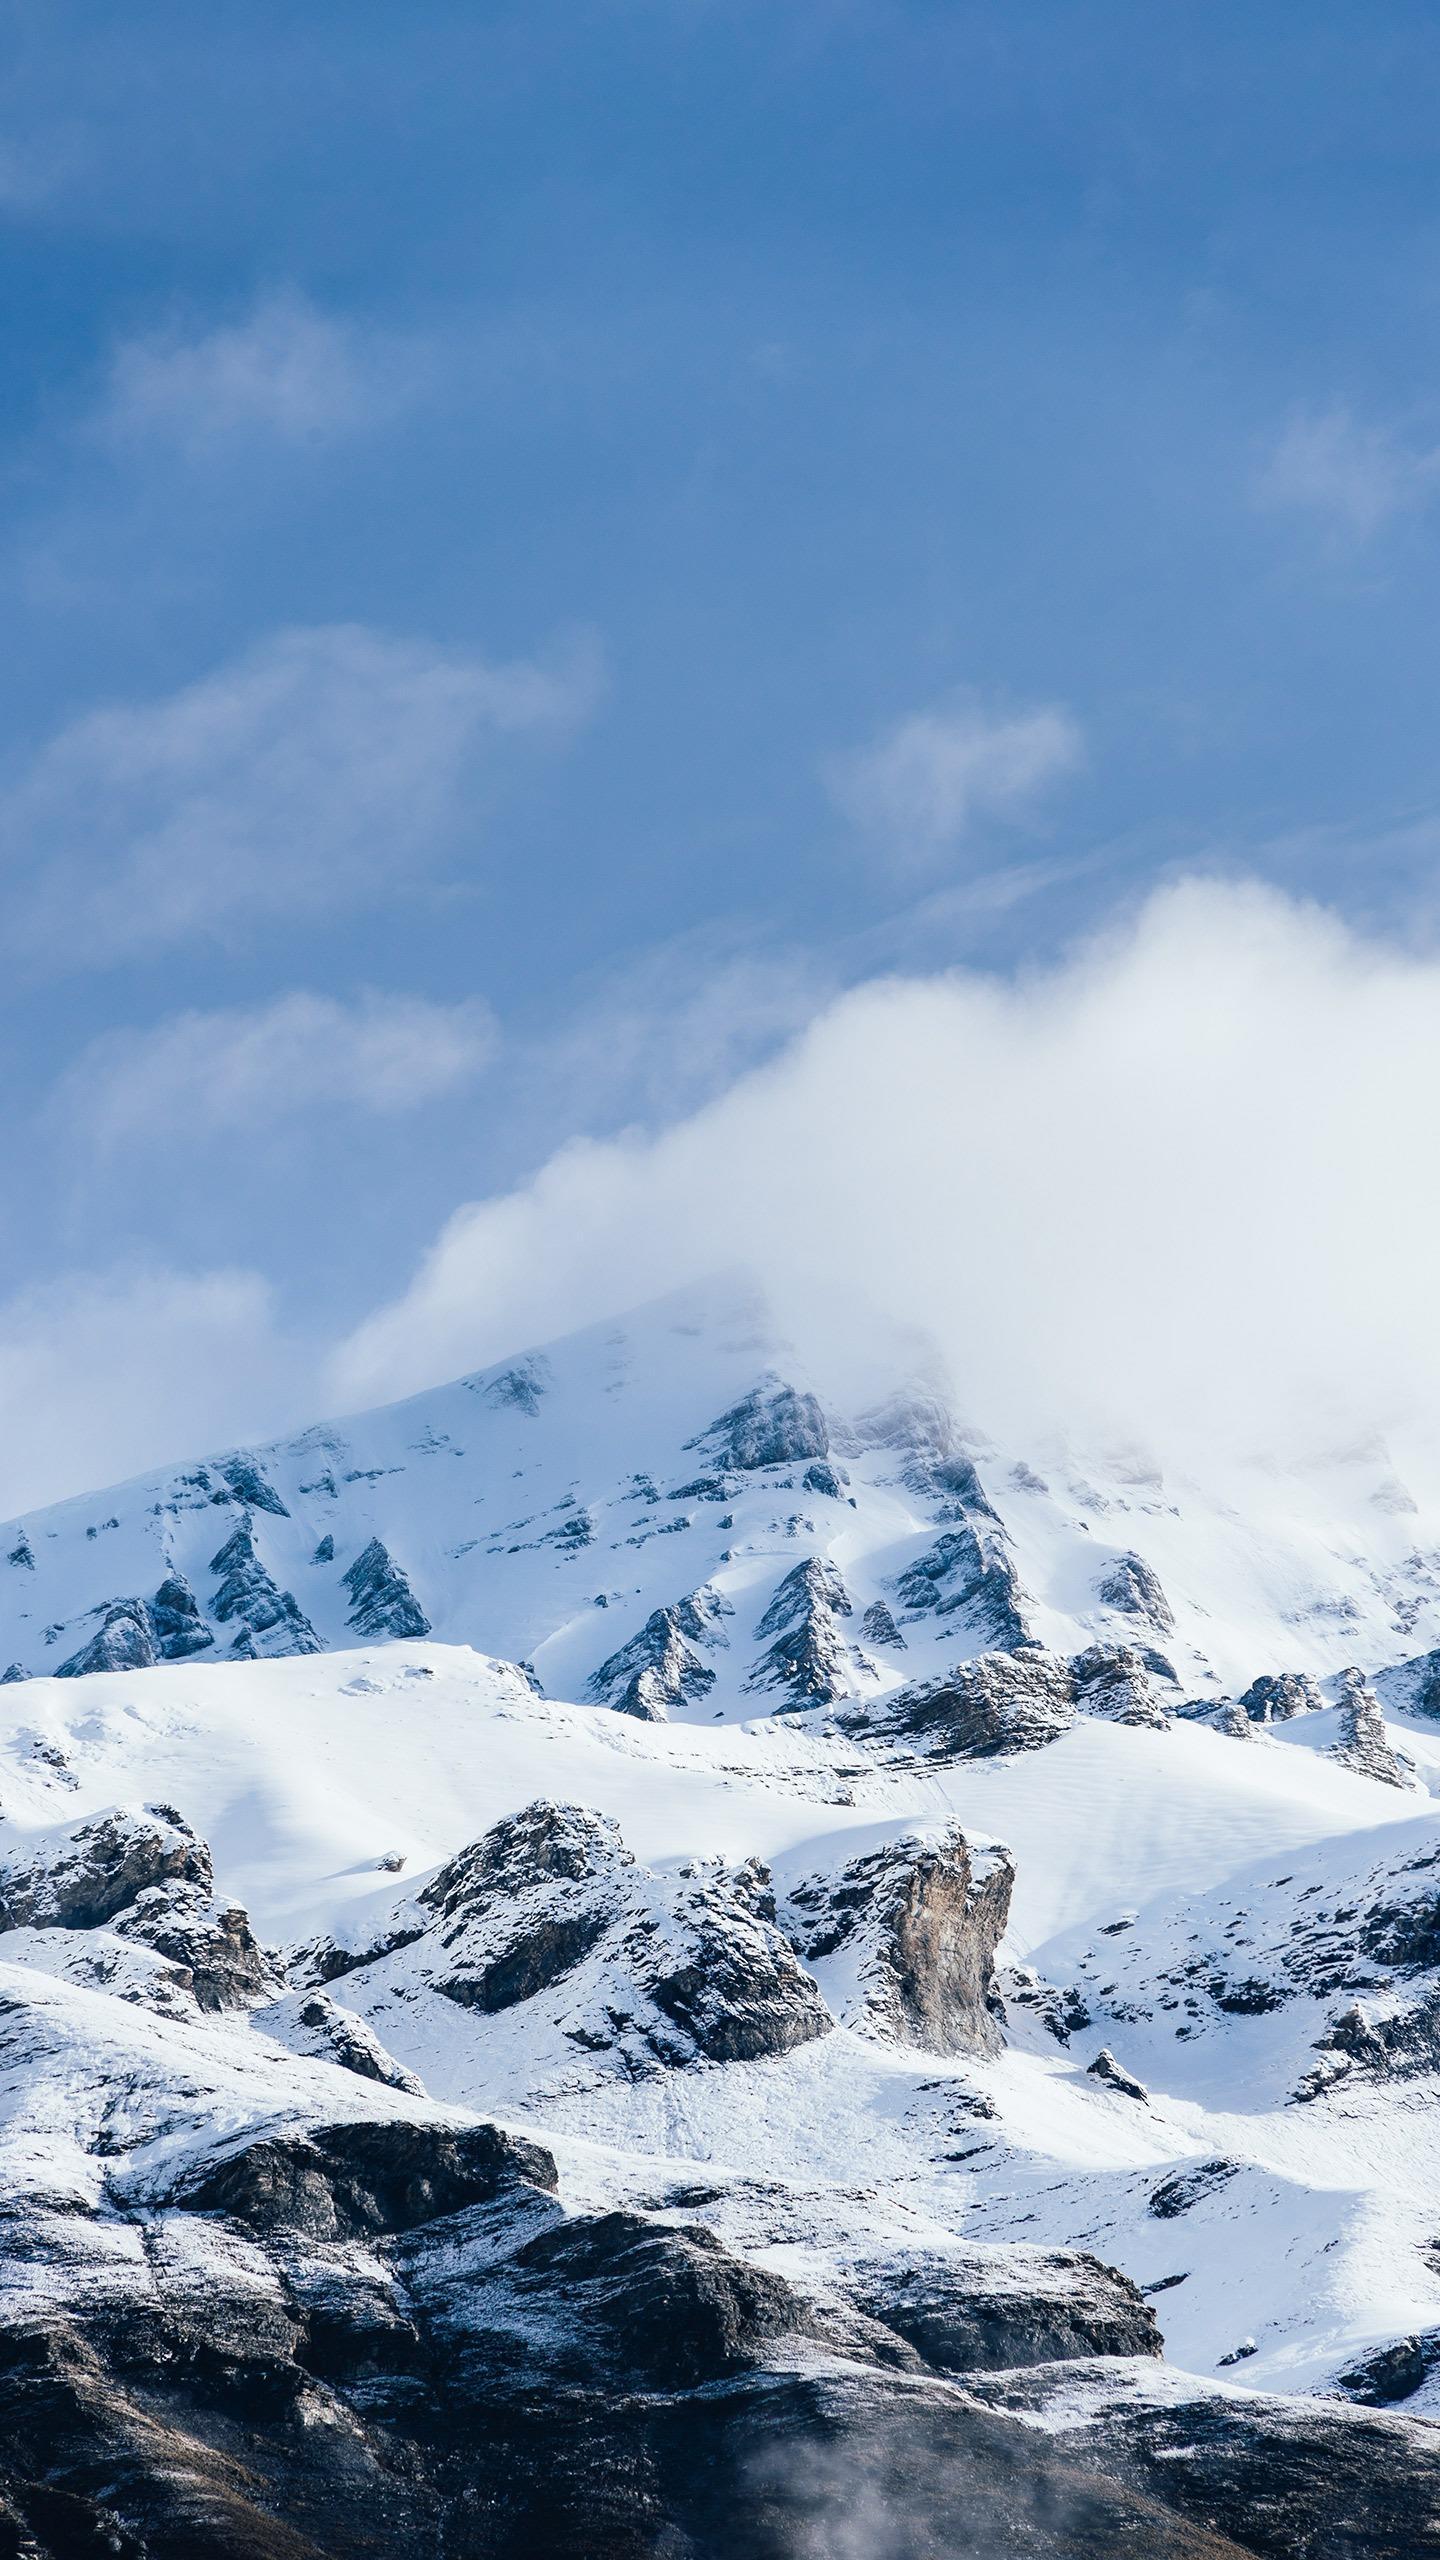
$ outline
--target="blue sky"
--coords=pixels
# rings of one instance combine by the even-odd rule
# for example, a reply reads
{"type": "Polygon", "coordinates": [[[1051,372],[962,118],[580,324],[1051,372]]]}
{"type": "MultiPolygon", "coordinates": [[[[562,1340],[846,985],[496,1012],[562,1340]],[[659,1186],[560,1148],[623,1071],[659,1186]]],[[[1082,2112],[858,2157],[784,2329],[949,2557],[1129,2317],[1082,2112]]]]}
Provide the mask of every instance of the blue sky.
{"type": "Polygon", "coordinates": [[[321,1347],[397,1292],[454,1208],[526,1180],[561,1145],[690,1112],[852,985],[889,971],[1037,968],[1183,871],[1245,872],[1334,905],[1360,929],[1431,947],[1440,773],[1432,606],[1440,525],[1440,218],[1435,185],[1440,23],[1426,6],[1119,6],[1092,0],[568,0],[568,5],[81,7],[7,9],[0,170],[7,360],[0,397],[0,573],[9,646],[0,715],[0,831],[9,872],[2,1055],[9,1147],[0,1277],[0,1381],[18,1446],[51,1444],[60,1476],[305,1412],[321,1347]],[[121,1417],[91,1445],[97,1399],[121,1417]]]}

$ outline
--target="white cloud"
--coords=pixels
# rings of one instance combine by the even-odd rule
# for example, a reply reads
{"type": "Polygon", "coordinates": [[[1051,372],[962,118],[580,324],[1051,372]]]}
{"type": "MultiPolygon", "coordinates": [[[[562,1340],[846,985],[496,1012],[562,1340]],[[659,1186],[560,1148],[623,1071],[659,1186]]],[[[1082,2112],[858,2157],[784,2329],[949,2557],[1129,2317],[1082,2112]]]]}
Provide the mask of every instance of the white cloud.
{"type": "Polygon", "coordinates": [[[0,1303],[0,1517],[112,1481],[132,1472],[277,1427],[302,1393],[303,1368],[277,1334],[269,1290],[255,1274],[231,1269],[189,1275],[167,1269],[66,1277],[0,1303]]]}
{"type": "Polygon", "coordinates": [[[597,677],[583,651],[566,662],[491,664],[471,652],[391,637],[360,625],[282,631],[211,674],[163,698],[87,712],[53,738],[0,796],[0,845],[9,877],[11,943],[91,964],[276,916],[317,913],[390,894],[445,854],[481,752],[523,735],[562,735],[592,704],[597,677]]]}
{"type": "Polygon", "coordinates": [[[792,1334],[832,1358],[887,1324],[921,1329],[941,1346],[967,1413],[983,1427],[1251,1444],[1272,1434],[1440,1423],[1440,1345],[1432,1302],[1440,1239],[1433,1133],[1440,1110],[1440,960],[1410,958],[1265,889],[1191,882],[1156,897],[1136,922],[1044,974],[1011,982],[966,975],[875,983],[832,1004],[782,1056],[661,1135],[569,1146],[517,1191],[460,1209],[398,1303],[377,1313],[340,1351],[330,1384],[339,1405],[404,1391],[737,1263],[759,1274],[792,1334]],[[827,1316],[842,1285],[868,1313],[832,1338],[827,1316]]]}
{"type": "Polygon", "coordinates": [[[932,861],[957,847],[980,819],[1021,817],[1048,787],[1078,766],[1083,752],[1082,732],[1069,711],[1055,705],[1010,712],[987,709],[974,699],[964,698],[899,719],[868,748],[831,759],[824,775],[831,795],[844,814],[895,859],[932,861]]]}
{"type": "Polygon", "coordinates": [[[147,1031],[109,1033],[89,1044],[62,1081],[57,1098],[63,1116],[99,1146],[165,1137],[174,1132],[263,1126],[319,1109],[343,1106],[394,1116],[467,1083],[489,1062],[497,1043],[494,1017],[478,999],[447,1004],[369,991],[350,1004],[302,990],[254,1008],[186,1012],[147,1031]]]}
{"type": "Polygon", "coordinates": [[[1361,423],[1343,405],[1299,414],[1290,420],[1259,479],[1258,494],[1265,504],[1306,508],[1360,539],[1368,538],[1395,515],[1429,502],[1440,485],[1440,450],[1408,446],[1388,427],[1361,423]]]}
{"type": "Polygon", "coordinates": [[[323,312],[296,290],[284,290],[263,298],[245,319],[196,333],[175,325],[126,340],[115,350],[96,426],[103,435],[125,441],[152,440],[200,460],[239,440],[270,439],[289,444],[315,444],[381,423],[408,403],[425,365],[420,345],[361,327],[323,312]]]}

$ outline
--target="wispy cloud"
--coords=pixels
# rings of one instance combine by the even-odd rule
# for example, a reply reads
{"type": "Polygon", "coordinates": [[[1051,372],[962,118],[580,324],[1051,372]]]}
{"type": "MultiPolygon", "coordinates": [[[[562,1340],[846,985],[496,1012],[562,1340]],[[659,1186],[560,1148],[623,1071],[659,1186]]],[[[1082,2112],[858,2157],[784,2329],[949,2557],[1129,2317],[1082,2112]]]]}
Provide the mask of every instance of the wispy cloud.
{"type": "Polygon", "coordinates": [[[828,789],[841,811],[891,858],[901,862],[933,861],[955,850],[982,819],[1023,817],[1044,791],[1079,765],[1084,748],[1080,725],[1064,707],[1049,705],[1013,710],[990,708],[971,696],[901,717],[868,747],[832,758],[824,771],[828,789]]]}
{"type": "Polygon", "coordinates": [[[592,706],[598,679],[593,654],[582,649],[555,663],[490,663],[471,653],[344,625],[280,632],[213,673],[161,699],[110,706],[84,715],[50,740],[0,798],[0,847],[9,880],[11,942],[51,960],[98,964],[202,935],[379,898],[443,859],[480,759],[512,739],[563,736],[592,706]]]}
{"type": "Polygon", "coordinates": [[[268,294],[241,320],[197,331],[176,323],[123,341],[115,350],[94,429],[108,439],[130,445],[149,441],[199,460],[240,442],[271,441],[294,445],[319,444],[381,423],[401,410],[415,394],[427,365],[422,345],[328,314],[295,289],[268,294]]]}
{"type": "Polygon", "coordinates": [[[1362,422],[1341,404],[1321,410],[1301,411],[1290,419],[1258,477],[1256,494],[1263,504],[1308,510],[1351,536],[1366,540],[1395,516],[1429,503],[1440,490],[1440,448],[1409,443],[1388,425],[1362,422]]]}
{"type": "Polygon", "coordinates": [[[371,991],[350,1003],[298,990],[259,1007],[186,1012],[145,1031],[116,1031],[89,1043],[62,1080],[54,1105],[63,1119],[99,1146],[168,1140],[175,1134],[258,1128],[335,1106],[395,1117],[473,1080],[495,1053],[497,1034],[491,1009],[478,999],[449,1004],[371,991]]]}

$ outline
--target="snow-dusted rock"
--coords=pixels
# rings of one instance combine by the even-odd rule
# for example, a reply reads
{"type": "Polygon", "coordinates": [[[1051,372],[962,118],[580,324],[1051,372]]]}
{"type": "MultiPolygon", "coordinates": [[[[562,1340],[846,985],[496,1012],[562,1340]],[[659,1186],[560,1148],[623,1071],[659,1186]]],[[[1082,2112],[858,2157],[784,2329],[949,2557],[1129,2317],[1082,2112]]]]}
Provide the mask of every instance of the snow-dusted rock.
{"type": "Polygon", "coordinates": [[[381,1540],[373,1537],[341,1577],[352,1604],[346,1621],[361,1637],[417,1638],[430,1633],[430,1622],[419,1606],[405,1574],[381,1540]]]}
{"type": "Polygon", "coordinates": [[[235,1628],[230,1651],[239,1658],[319,1652],[320,1641],[290,1590],[281,1590],[257,1553],[252,1522],[246,1515],[210,1560],[209,1571],[219,1579],[209,1607],[218,1623],[235,1628]]]}
{"type": "Polygon", "coordinates": [[[1275,1674],[1263,1674],[1256,1678],[1243,1693],[1239,1702],[1252,1722],[1263,1724],[1286,1721],[1298,1714],[1313,1712],[1323,1708],[1323,1697],[1315,1681],[1303,1673],[1286,1672],[1275,1674]]]}
{"type": "Polygon", "coordinates": [[[765,1379],[685,1446],[706,1449],[715,1463],[744,1472],[806,1460],[826,1460],[831,1450],[826,1418],[815,1396],[772,1376],[765,1379]]]}
{"type": "Polygon", "coordinates": [[[1062,1734],[1074,1720],[1073,1685],[1068,1666],[1036,1647],[1014,1652],[990,1652],[938,1679],[911,1686],[883,1700],[867,1719],[882,1733],[899,1737],[937,1759],[982,1758],[1042,1748],[1062,1734]]]}
{"type": "Polygon", "coordinates": [[[664,1721],[678,1706],[704,1697],[714,1685],[715,1675],[693,1648],[726,1643],[720,1621],[732,1613],[730,1606],[712,1591],[702,1590],[654,1611],[637,1634],[605,1659],[589,1683],[589,1696],[644,1721],[664,1721]]]}
{"type": "Polygon", "coordinates": [[[1141,1556],[1132,1551],[1116,1556],[1096,1585],[1096,1596],[1105,1607],[1146,1622],[1150,1627],[1163,1634],[1172,1633],[1175,1624],[1174,1615],[1159,1578],[1141,1556]]]}
{"type": "Polygon", "coordinates": [[[1020,2244],[1005,2247],[953,2244],[946,2249],[865,2259],[848,2272],[847,2285],[861,2306],[904,2336],[931,2365],[945,2371],[967,2373],[1099,2356],[1160,2357],[1163,2343],[1154,2313],[1133,2282],[1089,2253],[1020,2244]]]}
{"type": "Polygon", "coordinates": [[[895,1589],[904,1622],[930,1615],[956,1621],[957,1629],[982,1646],[1005,1648],[1025,1641],[1024,1595],[999,1531],[970,1524],[948,1531],[896,1578],[895,1589]]]}
{"type": "Polygon", "coordinates": [[[369,2023],[319,1989],[289,1993],[253,2012],[252,2023],[261,2032],[294,2053],[333,2064],[366,2079],[416,2095],[424,2095],[422,2082],[390,2056],[369,2023]]]}
{"type": "Polygon", "coordinates": [[[1414,1782],[1413,1764],[1395,1750],[1388,1739],[1381,1703],[1358,1669],[1349,1668],[1340,1675],[1340,1729],[1334,1757],[1358,1773],[1394,1787],[1408,1787],[1414,1782]]]}
{"type": "Polygon", "coordinates": [[[1128,1724],[1165,1727],[1170,1713],[1145,1658],[1136,1650],[1126,1646],[1096,1644],[1074,1658],[1069,1666],[1075,1703],[1081,1712],[1128,1724]]]}
{"type": "Polygon", "coordinates": [[[325,1943],[306,1949],[297,1969],[319,1983],[381,1965],[470,2012],[493,2016],[544,1996],[578,2054],[632,2072],[782,2053],[831,2030],[833,2017],[778,1926],[768,1872],[757,1861],[688,1863],[674,1877],[658,1878],[636,1862],[613,1822],[575,1806],[538,1802],[498,1825],[441,1869],[417,1894],[401,1898],[370,1944],[350,1951],[325,1943]]]}
{"type": "Polygon", "coordinates": [[[994,1978],[995,1953],[1007,1920],[1014,1879],[1013,1864],[1004,1848],[974,1844],[957,1825],[937,1838],[903,1837],[846,1864],[835,1876],[804,1879],[791,1890],[784,1916],[807,1963],[840,1957],[852,1991],[844,2012],[848,2023],[940,2054],[997,2051],[1001,2042],[994,1978]]]}
{"type": "Polygon", "coordinates": [[[171,1807],[156,1806],[138,1810],[117,1810],[92,1820],[77,1822],[0,1851],[0,1930],[28,1927],[94,1928],[105,1924],[146,1890],[181,1882],[207,1894],[214,1885],[209,1849],[171,1807]]]}

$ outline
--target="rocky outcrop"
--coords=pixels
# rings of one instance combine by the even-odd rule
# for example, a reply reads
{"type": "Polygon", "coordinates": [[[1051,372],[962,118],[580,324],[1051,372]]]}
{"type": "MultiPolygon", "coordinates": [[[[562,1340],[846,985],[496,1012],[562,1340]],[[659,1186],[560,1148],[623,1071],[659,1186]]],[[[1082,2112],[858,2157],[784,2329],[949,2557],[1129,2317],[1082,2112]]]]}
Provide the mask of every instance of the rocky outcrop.
{"type": "Polygon", "coordinates": [[[1024,1595],[998,1529],[970,1524],[947,1532],[898,1576],[894,1585],[903,1620],[929,1615],[953,1621],[955,1635],[981,1647],[1010,1648],[1025,1641],[1024,1595]]]}
{"type": "Polygon", "coordinates": [[[1356,2359],[1336,2376],[1340,2388],[1361,2405],[1390,2408],[1413,2397],[1436,2371],[1440,2371],[1440,2326],[1390,2341],[1356,2359]]]}
{"type": "Polygon", "coordinates": [[[1005,2247],[953,2244],[944,2250],[864,2259],[851,2272],[846,2286],[861,2307],[904,2337],[933,2368],[954,2373],[989,2371],[1100,2356],[1159,2358],[1164,2346],[1153,2311],[1131,2280],[1086,2252],[1013,2244],[1005,2247]]]}
{"type": "Polygon", "coordinates": [[[1200,2385],[1186,2376],[1148,2390],[1114,2370],[1039,2367],[980,2386],[993,2406],[1033,2413],[1049,2442],[1069,2458],[1123,2482],[1198,2529],[1226,2536],[1259,2560],[1420,2560],[1440,2512],[1440,2440],[1434,2428],[1326,2399],[1303,2399],[1200,2385]]]}
{"type": "Polygon", "coordinates": [[[1106,1608],[1143,1620],[1162,1635],[1174,1631],[1174,1616],[1162,1585],[1151,1567],[1133,1550],[1114,1559],[1096,1586],[1097,1597],[1106,1608]]]}
{"type": "Polygon", "coordinates": [[[431,1632],[431,1624],[418,1604],[407,1577],[379,1538],[373,1536],[341,1578],[352,1603],[346,1623],[365,1638],[422,1638],[431,1632]]]}
{"type": "Polygon", "coordinates": [[[320,1640],[292,1593],[280,1589],[256,1552],[252,1522],[246,1516],[210,1560],[209,1571],[219,1579],[210,1610],[219,1624],[235,1626],[230,1652],[241,1659],[321,1652],[320,1640]]]}
{"type": "Polygon", "coordinates": [[[1087,2075],[1096,2079],[1105,2087],[1122,2096],[1141,2103],[1148,2103],[1148,2092],[1142,2083],[1122,2066],[1108,2047],[1102,2047],[1087,2068],[1087,2075]]]}
{"type": "Polygon", "coordinates": [[[1286,1672],[1258,1676],[1243,1693],[1239,1702],[1251,1722],[1261,1724],[1286,1721],[1298,1714],[1313,1712],[1323,1707],[1324,1701],[1317,1684],[1305,1673],[1286,1672]]]}
{"type": "Polygon", "coordinates": [[[860,1633],[867,1642],[892,1651],[906,1651],[906,1641],[895,1621],[892,1613],[885,1603],[877,1601],[866,1609],[860,1621],[860,1633]]]}
{"type": "Polygon", "coordinates": [[[181,1575],[171,1573],[161,1583],[151,1602],[135,1597],[107,1603],[99,1629],[86,1645],[58,1666],[56,1676],[70,1678],[96,1673],[148,1668],[161,1661],[179,1661],[212,1647],[214,1640],[199,1611],[193,1591],[181,1575]]]}
{"type": "Polygon", "coordinates": [[[399,1900],[368,1946],[345,1951],[323,1941],[303,1951],[295,1970],[316,1984],[351,1976],[360,1992],[365,1978],[412,1996],[419,1987],[484,2018],[544,2000],[547,2019],[576,2060],[603,2078],[618,2071],[631,2078],[702,2061],[750,2060],[785,2052],[830,2030],[835,2021],[777,1922],[770,1877],[760,1862],[694,1862],[663,1878],[638,1865],[613,1822],[584,1808],[540,1801],[496,1825],[444,1867],[416,1894],[399,1900]]]}
{"type": "Polygon", "coordinates": [[[827,1560],[811,1556],[786,1574],[756,1627],[757,1639],[773,1636],[775,1641],[752,1667],[744,1683],[747,1691],[779,1690],[797,1707],[826,1704],[854,1692],[856,1666],[837,1621],[853,1614],[853,1605],[837,1568],[827,1560]]]}
{"type": "Polygon", "coordinates": [[[70,1678],[150,1667],[160,1658],[148,1609],[143,1599],[132,1599],[112,1602],[105,1611],[101,1625],[87,1644],[56,1667],[56,1677],[70,1678]]]}
{"type": "Polygon", "coordinates": [[[605,1659],[588,1684],[589,1697],[645,1721],[663,1722],[676,1707],[702,1699],[714,1685],[715,1675],[694,1650],[695,1644],[722,1645],[726,1642],[721,1622],[733,1612],[718,1594],[706,1588],[652,1613],[638,1634],[605,1659]]]}
{"type": "Polygon", "coordinates": [[[852,1861],[833,1876],[808,1878],[792,1889],[785,1921],[808,1964],[845,1952],[846,1972],[858,1983],[858,1999],[845,2007],[846,2023],[939,2053],[994,2052],[1001,2042],[993,1960],[1008,1917],[1015,1872],[1007,1851],[992,1844],[977,1847],[956,1825],[937,1838],[905,1837],[852,1861]]]}
{"type": "Polygon", "coordinates": [[[4,1852],[0,1862],[0,1929],[37,1928],[91,1929],[104,1925],[148,1889],[180,1883],[208,1894],[214,1886],[209,1851],[173,1809],[157,1805],[140,1811],[116,1811],[53,1831],[4,1852]]]}
{"type": "Polygon", "coordinates": [[[1170,1721],[1168,1709],[1141,1654],[1129,1647],[1094,1645],[1074,1658],[1070,1666],[1075,1704],[1082,1713],[1125,1724],[1163,1728],[1170,1721]]]}
{"type": "Polygon", "coordinates": [[[1388,1739],[1381,1704],[1359,1670],[1351,1667],[1340,1675],[1340,1723],[1334,1757],[1358,1774],[1392,1786],[1407,1788],[1415,1782],[1413,1764],[1393,1748],[1388,1739]]]}
{"type": "Polygon", "coordinates": [[[777,1377],[768,1377],[686,1445],[686,1449],[706,1448],[715,1463],[744,1472],[808,1460],[824,1460],[830,1455],[830,1437],[822,1409],[813,1394],[798,1390],[777,1377]]]}
{"type": "Polygon", "coordinates": [[[251,2014],[256,2029],[297,2055],[333,2064],[362,2078],[423,2097],[423,2083],[390,2055],[369,2023],[331,1998],[325,1991],[317,1989],[285,1995],[251,2014]]]}
{"type": "Polygon", "coordinates": [[[257,1943],[243,1908],[222,1900],[201,1882],[177,1878],[145,1888],[112,1919],[116,1934],[152,1950],[177,1970],[201,2011],[216,2012],[246,2008],[278,1987],[278,1968],[257,1943]]]}
{"type": "Polygon", "coordinates": [[[876,1734],[896,1738],[938,1760],[985,1758],[1045,1747],[1074,1723],[1073,1686],[1068,1666],[1037,1647],[1014,1653],[988,1652],[938,1679],[905,1688],[869,1711],[868,1722],[876,1734]]]}
{"type": "Polygon", "coordinates": [[[282,1518],[290,1516],[286,1506],[256,1461],[246,1453],[237,1453],[219,1462],[219,1470],[226,1492],[219,1493],[213,1498],[223,1501],[229,1495],[250,1510],[261,1510],[282,1518]]]}

